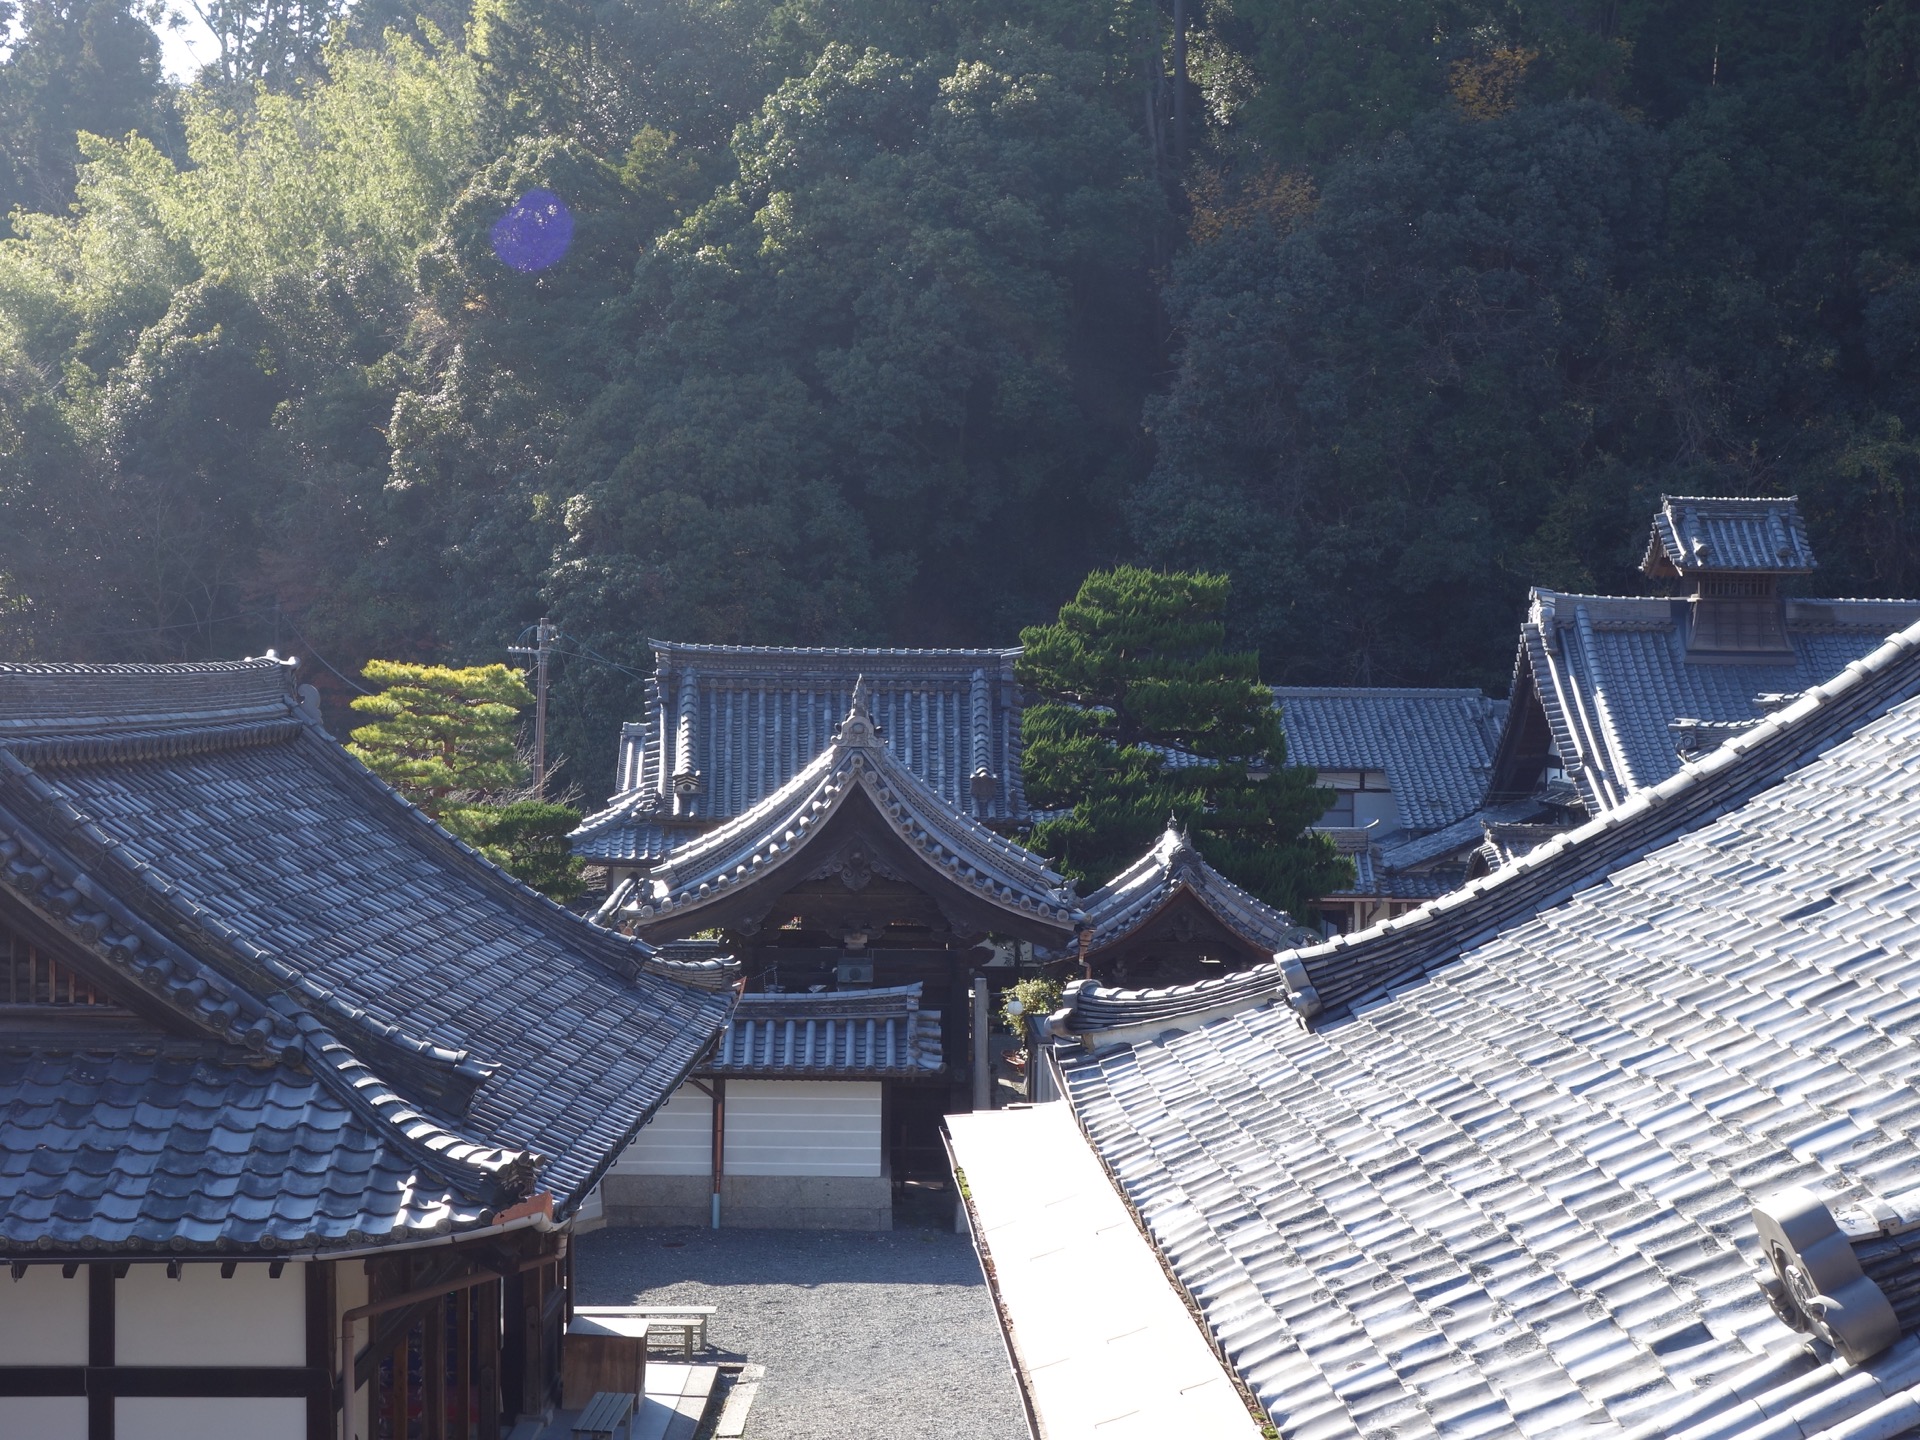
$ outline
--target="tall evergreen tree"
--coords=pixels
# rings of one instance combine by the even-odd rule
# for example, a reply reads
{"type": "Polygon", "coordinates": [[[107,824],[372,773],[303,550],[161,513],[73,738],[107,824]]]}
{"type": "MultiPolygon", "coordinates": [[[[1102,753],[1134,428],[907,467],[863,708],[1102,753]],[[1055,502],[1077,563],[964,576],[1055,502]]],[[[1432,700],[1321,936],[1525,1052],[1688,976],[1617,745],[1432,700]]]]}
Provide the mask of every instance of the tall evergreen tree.
{"type": "Polygon", "coordinates": [[[161,7],[150,0],[25,0],[15,15],[12,4],[0,5],[0,36],[12,41],[0,68],[0,219],[17,207],[45,213],[62,213],[74,199],[80,131],[119,139],[134,131],[156,138],[168,128],[169,108],[160,61],[160,47],[152,25],[160,19],[161,7]]]}
{"type": "Polygon", "coordinates": [[[1328,838],[1306,832],[1329,803],[1310,769],[1287,766],[1285,739],[1272,694],[1259,680],[1257,654],[1225,649],[1229,580],[1223,575],[1160,572],[1124,566],[1089,575],[1053,624],[1024,629],[1017,678],[1042,699],[1026,711],[1023,730],[1025,783],[1035,808],[1071,810],[1036,826],[1031,841],[1076,877],[1100,883],[1138,857],[1172,816],[1184,825],[1210,863],[1248,890],[1298,916],[1352,875],[1328,838]]]}
{"type": "Polygon", "coordinates": [[[516,745],[520,714],[535,699],[519,675],[500,664],[462,669],[377,660],[368,663],[363,674],[385,688],[353,701],[355,711],[374,718],[353,731],[347,749],[453,833],[524,882],[563,902],[582,893],[582,864],[571,856],[566,838],[580,818],[573,809],[526,798],[521,793],[531,774],[516,745]]]}

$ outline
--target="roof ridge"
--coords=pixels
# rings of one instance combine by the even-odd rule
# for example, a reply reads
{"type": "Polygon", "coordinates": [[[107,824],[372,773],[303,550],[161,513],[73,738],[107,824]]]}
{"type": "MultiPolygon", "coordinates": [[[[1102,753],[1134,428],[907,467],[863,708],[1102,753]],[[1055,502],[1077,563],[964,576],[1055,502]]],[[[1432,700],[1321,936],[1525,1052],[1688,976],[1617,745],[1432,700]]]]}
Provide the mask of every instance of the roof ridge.
{"type": "Polygon", "coordinates": [[[1465,699],[1496,703],[1496,698],[1475,687],[1460,687],[1305,686],[1272,685],[1268,687],[1277,697],[1288,698],[1328,697],[1332,698],[1370,696],[1398,698],[1465,699]]]}
{"type": "Polygon", "coordinates": [[[877,731],[859,696],[823,749],[785,783],[748,810],[674,851],[648,874],[653,893],[635,897],[628,913],[645,922],[706,903],[783,865],[835,813],[854,788],[863,789],[896,836],[949,873],[952,880],[997,906],[1061,925],[1074,924],[1082,917],[1070,883],[1039,856],[954,809],[892,752],[889,742],[877,731]]]}
{"type": "Polygon", "coordinates": [[[61,734],[130,728],[174,728],[179,726],[287,714],[295,705],[289,689],[293,664],[271,656],[241,661],[169,665],[95,665],[0,662],[0,734],[61,734]]]}
{"type": "Polygon", "coordinates": [[[8,739],[0,730],[0,744],[37,768],[177,758],[284,741],[297,734],[305,722],[293,717],[258,719],[250,712],[222,725],[199,725],[102,733],[67,733],[8,739]]]}
{"type": "Polygon", "coordinates": [[[649,638],[647,644],[655,650],[678,654],[700,654],[770,657],[785,655],[808,658],[868,657],[883,658],[949,658],[978,657],[1013,658],[1023,653],[1023,647],[936,647],[824,646],[813,647],[730,644],[672,641],[649,638]]]}
{"type": "MultiPolygon", "coordinates": [[[[1172,1016],[1157,992],[1135,992],[1157,1021],[1218,1011],[1223,1003],[1241,1009],[1282,997],[1305,1019],[1361,1003],[1526,920],[1553,903],[1584,889],[1687,829],[1705,823],[1804,762],[1810,750],[1877,717],[1920,684],[1920,623],[1915,623],[1750,730],[1600,816],[1554,839],[1495,873],[1362,932],[1277,956],[1275,962],[1189,986],[1172,1016]],[[1263,980],[1273,988],[1267,994],[1249,993],[1263,980]]],[[[1133,998],[1109,991],[1102,1000],[1133,998]]],[[[1074,1028],[1091,1040],[1091,1026],[1074,1028]]]]}

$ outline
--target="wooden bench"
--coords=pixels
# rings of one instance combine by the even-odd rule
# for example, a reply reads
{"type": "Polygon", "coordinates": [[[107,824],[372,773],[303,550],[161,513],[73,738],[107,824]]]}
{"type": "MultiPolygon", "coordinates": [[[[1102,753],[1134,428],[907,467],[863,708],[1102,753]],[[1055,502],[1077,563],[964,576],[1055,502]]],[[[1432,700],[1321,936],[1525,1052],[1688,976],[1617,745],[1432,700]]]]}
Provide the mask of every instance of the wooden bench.
{"type": "Polygon", "coordinates": [[[637,1397],[632,1393],[604,1391],[595,1393],[571,1427],[572,1435],[592,1437],[596,1440],[613,1440],[619,1430],[627,1426],[631,1435],[630,1424],[637,1397]]]}
{"type": "Polygon", "coordinates": [[[691,1356],[695,1348],[708,1349],[708,1323],[718,1307],[707,1305],[683,1306],[658,1306],[637,1304],[632,1306],[609,1307],[575,1306],[575,1316],[592,1317],[618,1317],[646,1322],[649,1348],[653,1347],[652,1335],[657,1331],[672,1338],[683,1355],[691,1356]]]}

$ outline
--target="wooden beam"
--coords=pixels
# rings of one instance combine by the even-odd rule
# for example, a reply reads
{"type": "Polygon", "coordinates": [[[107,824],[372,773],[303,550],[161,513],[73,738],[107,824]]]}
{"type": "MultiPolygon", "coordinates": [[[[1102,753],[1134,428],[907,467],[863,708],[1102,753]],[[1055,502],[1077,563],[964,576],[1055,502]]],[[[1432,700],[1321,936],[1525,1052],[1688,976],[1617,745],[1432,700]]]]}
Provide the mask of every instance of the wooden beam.
{"type": "Polygon", "coordinates": [[[422,1413],[424,1440],[447,1440],[447,1299],[442,1297],[427,1304],[422,1313],[421,1325],[423,1406],[422,1413]]]}
{"type": "Polygon", "coordinates": [[[306,1398],[306,1440],[333,1440],[335,1398],[332,1329],[335,1299],[334,1284],[334,1261],[312,1260],[305,1265],[305,1357],[310,1375],[317,1378],[318,1383],[310,1385],[306,1398]]]}
{"type": "MultiPolygon", "coordinates": [[[[116,1276],[113,1264],[106,1262],[95,1262],[88,1265],[88,1343],[89,1379],[102,1369],[114,1366],[116,1345],[116,1276]]],[[[88,1421],[87,1440],[115,1440],[115,1403],[113,1394],[90,1383],[87,1388],[88,1421]]]]}
{"type": "Polygon", "coordinates": [[[408,1436],[409,1332],[401,1332],[390,1354],[390,1379],[387,1398],[388,1433],[394,1438],[408,1436]]]}
{"type": "Polygon", "coordinates": [[[457,1399],[451,1417],[456,1435],[462,1440],[470,1440],[474,1420],[475,1358],[474,1313],[481,1297],[476,1290],[455,1293],[456,1316],[453,1372],[452,1379],[457,1399]]]}
{"type": "Polygon", "coordinates": [[[501,1420],[504,1404],[501,1387],[502,1365],[501,1359],[502,1285],[497,1279],[477,1288],[473,1293],[475,1300],[476,1348],[475,1375],[477,1396],[479,1440],[501,1440],[501,1420]]]}

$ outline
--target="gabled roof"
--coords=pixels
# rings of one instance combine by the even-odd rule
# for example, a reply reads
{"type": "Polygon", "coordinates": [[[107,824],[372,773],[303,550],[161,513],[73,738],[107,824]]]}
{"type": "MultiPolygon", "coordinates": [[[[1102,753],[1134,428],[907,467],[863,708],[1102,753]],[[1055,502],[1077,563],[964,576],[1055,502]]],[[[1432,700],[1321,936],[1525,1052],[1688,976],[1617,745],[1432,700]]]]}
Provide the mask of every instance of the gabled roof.
{"type": "Polygon", "coordinates": [[[924,1078],[944,1071],[939,1009],[922,1008],[920,983],[905,986],[815,993],[743,994],[731,1020],[700,1072],[722,1076],[843,1079],[924,1078]]]}
{"type": "Polygon", "coordinates": [[[1495,758],[1492,800],[1524,799],[1537,781],[1530,769],[1549,745],[1594,815],[1675,774],[1682,766],[1673,722],[1747,723],[1764,717],[1775,695],[1799,693],[1875,649],[1888,635],[1920,618],[1920,601],[1787,599],[1784,628],[1792,659],[1773,662],[1718,663],[1687,659],[1685,599],[1585,596],[1534,589],[1521,635],[1509,721],[1495,758]],[[1535,695],[1549,733],[1530,735],[1535,695]]]}
{"type": "Polygon", "coordinates": [[[1786,575],[1812,572],[1816,564],[1796,497],[1766,498],[1696,497],[1662,496],[1642,568],[1649,575],[1668,577],[1734,573],[1786,575]]]}
{"type": "Polygon", "coordinates": [[[0,1243],[307,1247],[405,1239],[473,1223],[538,1190],[566,1215],[719,1031],[733,996],[701,987],[711,966],[679,966],[567,913],[456,842],[345,754],[289,696],[284,666],[269,660],[175,667],[0,666],[0,918],[58,941],[98,984],[148,1021],[147,1034],[0,1032],[0,1243]]]}
{"type": "Polygon", "coordinates": [[[1489,699],[1477,690],[1282,686],[1273,690],[1282,715],[1289,763],[1325,770],[1375,770],[1385,772],[1404,828],[1428,831],[1456,822],[1478,808],[1485,795],[1492,754],[1506,710],[1506,702],[1489,699]]]}
{"type": "Polygon", "coordinates": [[[1285,1434],[1753,1437],[1902,1437],[1920,1431],[1920,1313],[1911,1276],[1920,1227],[1920,1052],[1912,1044],[1920,993],[1910,942],[1920,931],[1920,835],[1910,817],[1920,761],[1920,625],[1703,762],[1471,891],[1349,944],[1300,956],[1295,1005],[1252,1003],[1179,1034],[1150,1031],[1062,1056],[1063,1079],[1084,1129],[1227,1357],[1285,1434]],[[1311,1029],[1298,978],[1329,986],[1341,967],[1357,972],[1311,1029]]]}
{"type": "Polygon", "coordinates": [[[1283,955],[1276,963],[1172,992],[1117,992],[1082,986],[1079,1011],[1072,1011],[1060,1022],[1067,1031],[1096,1040],[1104,1033],[1177,1023],[1183,1015],[1212,1014],[1223,1002],[1242,1006],[1286,995],[1302,1014],[1334,1016],[1375,1000],[1499,932],[1566,900],[1694,825],[1703,824],[1757,794],[1830,744],[1902,702],[1920,679],[1920,625],[1915,625],[1669,780],[1632,797],[1623,805],[1558,836],[1499,870],[1378,926],[1283,955]]]}
{"type": "Polygon", "coordinates": [[[1088,959],[1146,926],[1183,895],[1191,896],[1227,929],[1255,949],[1269,952],[1313,942],[1316,933],[1297,924],[1284,912],[1266,904],[1215,870],[1192,844],[1186,832],[1170,821],[1165,832],[1143,856],[1082,902],[1092,932],[1088,944],[1088,959]]]}
{"type": "Polygon", "coordinates": [[[909,880],[938,894],[951,893],[1015,933],[1059,940],[1084,919],[1071,885],[1040,857],[958,812],[899,759],[874,722],[869,686],[855,685],[846,716],[817,755],[787,783],[744,814],[682,846],[640,880],[618,886],[601,912],[602,920],[626,919],[642,934],[663,938],[700,928],[709,916],[772,881],[786,887],[806,880],[806,858],[837,816],[865,808],[916,863],[909,880]]]}
{"type": "Polygon", "coordinates": [[[905,767],[962,813],[995,823],[1021,821],[1028,815],[1020,771],[1021,697],[1012,672],[1019,649],[889,649],[748,647],[652,641],[657,671],[648,684],[646,718],[623,726],[613,799],[575,831],[576,854],[617,865],[657,861],[693,831],[746,812],[793,778],[828,742],[860,676],[869,680],[873,720],[905,767]]]}

